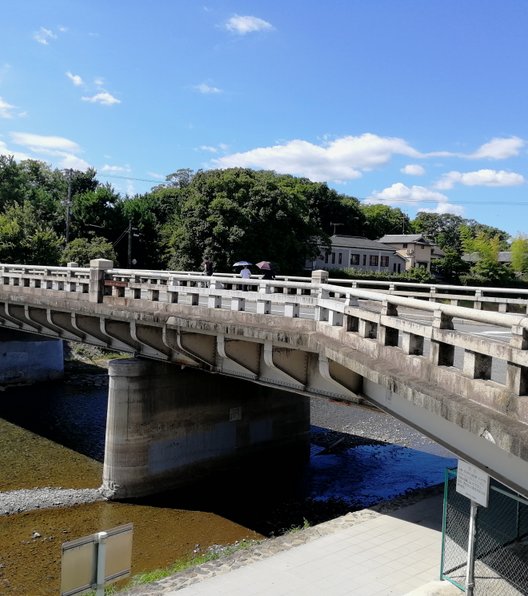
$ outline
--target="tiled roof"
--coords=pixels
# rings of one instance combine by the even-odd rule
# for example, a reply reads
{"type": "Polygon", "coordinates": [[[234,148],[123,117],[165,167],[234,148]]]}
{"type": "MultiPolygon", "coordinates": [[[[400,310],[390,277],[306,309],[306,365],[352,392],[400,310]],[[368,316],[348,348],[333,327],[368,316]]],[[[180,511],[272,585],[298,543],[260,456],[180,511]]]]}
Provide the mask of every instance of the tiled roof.
{"type": "Polygon", "coordinates": [[[364,237],[354,236],[347,236],[333,235],[331,238],[332,247],[366,249],[389,252],[394,252],[394,248],[385,245],[378,241],[368,239],[364,237]]]}
{"type": "Polygon", "coordinates": [[[377,241],[384,243],[395,243],[397,244],[402,243],[406,243],[431,244],[420,234],[402,234],[398,235],[385,235],[377,241]]]}

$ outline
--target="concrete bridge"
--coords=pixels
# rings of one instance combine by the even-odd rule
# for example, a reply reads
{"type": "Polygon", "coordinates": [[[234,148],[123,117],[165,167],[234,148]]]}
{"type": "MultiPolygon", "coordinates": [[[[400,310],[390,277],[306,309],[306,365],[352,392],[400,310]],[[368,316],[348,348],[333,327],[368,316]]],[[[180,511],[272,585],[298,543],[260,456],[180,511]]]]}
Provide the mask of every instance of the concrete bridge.
{"type": "Polygon", "coordinates": [[[119,497],[137,496],[179,483],[218,464],[236,464],[240,457],[275,448],[298,448],[306,438],[309,425],[308,403],[296,394],[348,402],[367,401],[396,416],[527,497],[528,493],[528,293],[518,290],[417,284],[331,280],[325,271],[313,271],[311,278],[281,277],[274,281],[243,280],[227,274],[207,278],[195,272],[116,270],[110,261],[94,260],[89,268],[0,265],[0,327],[47,337],[82,342],[133,354],[135,358],[110,362],[109,408],[103,484],[109,495],[119,497]],[[257,384],[250,398],[231,379],[257,384]],[[489,326],[490,336],[475,335],[475,325],[489,326]],[[216,390],[223,382],[228,385],[221,401],[216,390]]]}

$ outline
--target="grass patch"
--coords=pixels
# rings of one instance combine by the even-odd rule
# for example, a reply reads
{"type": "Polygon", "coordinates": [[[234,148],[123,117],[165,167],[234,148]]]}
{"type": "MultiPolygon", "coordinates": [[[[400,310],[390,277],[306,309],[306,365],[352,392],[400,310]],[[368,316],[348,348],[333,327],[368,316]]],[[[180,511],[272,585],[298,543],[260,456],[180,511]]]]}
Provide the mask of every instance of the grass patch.
{"type": "MultiPolygon", "coordinates": [[[[112,596],[130,588],[151,583],[181,572],[193,567],[201,565],[249,548],[259,543],[261,541],[253,540],[243,540],[230,545],[225,546],[215,545],[211,546],[204,552],[200,554],[196,554],[188,558],[180,560],[165,568],[153,570],[135,575],[130,579],[127,585],[118,589],[114,586],[110,586],[105,589],[105,596],[112,596]]],[[[96,592],[90,592],[88,596],[92,596],[96,592]]]]}

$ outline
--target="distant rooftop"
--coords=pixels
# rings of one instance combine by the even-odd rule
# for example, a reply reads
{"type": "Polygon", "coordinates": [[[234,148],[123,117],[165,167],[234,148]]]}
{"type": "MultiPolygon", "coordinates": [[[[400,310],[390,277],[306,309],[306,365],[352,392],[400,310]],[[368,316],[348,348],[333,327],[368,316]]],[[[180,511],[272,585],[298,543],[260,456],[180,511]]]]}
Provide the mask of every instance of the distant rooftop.
{"type": "Polygon", "coordinates": [[[371,240],[367,238],[359,236],[339,235],[332,235],[331,240],[332,246],[337,247],[347,248],[370,249],[388,252],[394,252],[394,249],[385,245],[379,241],[375,240],[371,240]]]}
{"type": "Polygon", "coordinates": [[[384,243],[393,243],[398,244],[403,243],[407,243],[424,244],[429,245],[431,244],[423,235],[419,234],[394,234],[390,235],[385,235],[377,241],[384,243]]]}

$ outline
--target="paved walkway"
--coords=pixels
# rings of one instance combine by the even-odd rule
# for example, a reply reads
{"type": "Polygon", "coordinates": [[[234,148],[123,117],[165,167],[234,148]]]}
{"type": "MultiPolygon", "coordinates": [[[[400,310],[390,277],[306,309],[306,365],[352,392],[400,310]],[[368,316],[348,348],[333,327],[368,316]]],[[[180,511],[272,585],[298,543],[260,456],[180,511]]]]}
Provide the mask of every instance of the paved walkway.
{"type": "Polygon", "coordinates": [[[441,543],[442,494],[436,494],[399,509],[385,511],[375,508],[356,512],[302,531],[266,541],[253,548],[184,572],[149,585],[129,590],[126,594],[148,596],[159,594],[166,596],[358,596],[449,595],[462,595],[461,591],[450,583],[439,581],[441,543]]]}

